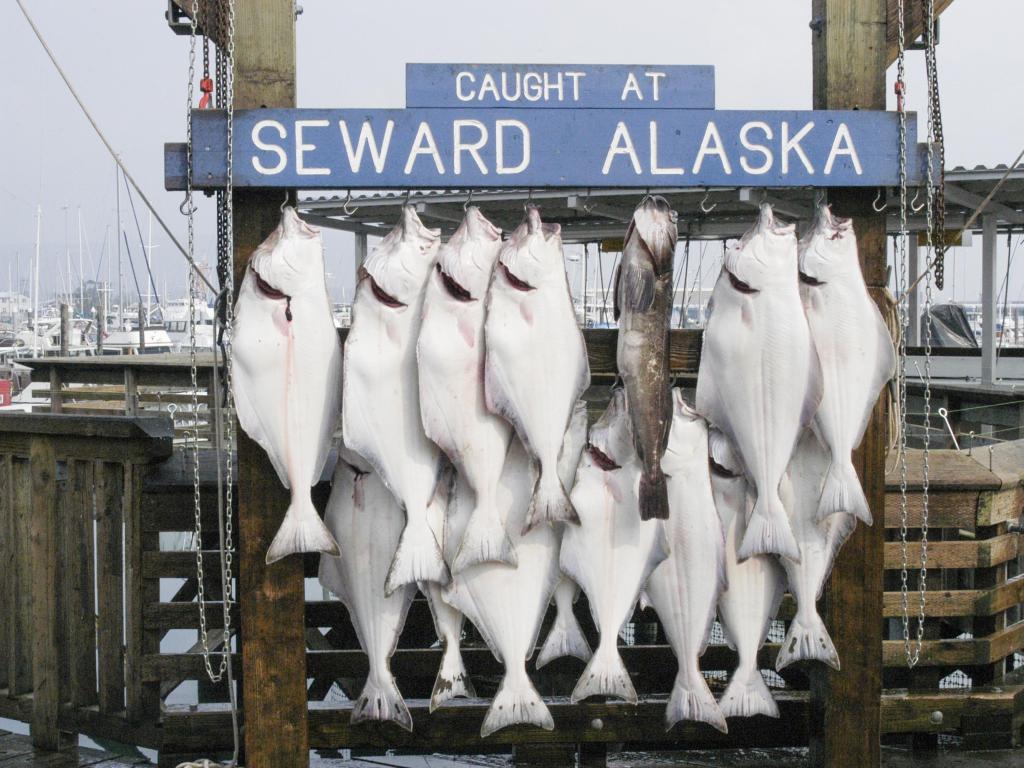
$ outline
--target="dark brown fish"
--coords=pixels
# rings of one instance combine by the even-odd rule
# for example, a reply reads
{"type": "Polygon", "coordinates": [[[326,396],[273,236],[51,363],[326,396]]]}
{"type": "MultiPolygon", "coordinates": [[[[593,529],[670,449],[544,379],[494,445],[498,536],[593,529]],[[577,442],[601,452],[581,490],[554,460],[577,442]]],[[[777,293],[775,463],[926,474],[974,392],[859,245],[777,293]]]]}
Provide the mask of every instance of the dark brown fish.
{"type": "Polygon", "coordinates": [[[624,382],[628,410],[632,424],[634,444],[642,466],[639,488],[639,508],[641,519],[668,518],[669,509],[666,482],[661,466],[672,418],[669,372],[668,337],[672,300],[672,272],[677,236],[677,217],[665,199],[659,196],[647,196],[636,210],[627,232],[615,286],[615,316],[619,324],[617,352],[618,371],[624,382]]]}

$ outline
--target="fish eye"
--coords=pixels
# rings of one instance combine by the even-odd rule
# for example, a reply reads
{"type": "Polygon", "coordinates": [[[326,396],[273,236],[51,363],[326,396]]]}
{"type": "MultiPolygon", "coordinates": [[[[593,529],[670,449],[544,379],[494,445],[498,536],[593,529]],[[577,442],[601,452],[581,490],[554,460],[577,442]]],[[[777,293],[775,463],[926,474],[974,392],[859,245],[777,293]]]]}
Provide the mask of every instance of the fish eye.
{"type": "Polygon", "coordinates": [[[604,471],[613,471],[621,467],[609,456],[591,443],[588,443],[587,450],[594,464],[604,471]]]}

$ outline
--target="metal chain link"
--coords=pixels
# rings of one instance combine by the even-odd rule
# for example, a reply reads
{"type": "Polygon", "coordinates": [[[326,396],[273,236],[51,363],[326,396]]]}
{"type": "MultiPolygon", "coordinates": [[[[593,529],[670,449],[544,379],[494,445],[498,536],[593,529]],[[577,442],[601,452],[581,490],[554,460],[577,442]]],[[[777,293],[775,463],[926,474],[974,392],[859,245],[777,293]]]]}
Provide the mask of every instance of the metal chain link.
{"type": "Polygon", "coordinates": [[[935,230],[940,233],[939,242],[934,245],[935,252],[934,275],[935,285],[938,290],[944,289],[944,261],[946,248],[945,235],[944,175],[945,169],[945,149],[938,81],[936,50],[934,0],[921,0],[926,21],[924,31],[926,72],[928,87],[928,137],[930,153],[929,164],[933,162],[933,153],[937,150],[939,166],[938,170],[939,176],[937,185],[933,184],[929,174],[929,189],[935,193],[934,218],[935,230]]]}

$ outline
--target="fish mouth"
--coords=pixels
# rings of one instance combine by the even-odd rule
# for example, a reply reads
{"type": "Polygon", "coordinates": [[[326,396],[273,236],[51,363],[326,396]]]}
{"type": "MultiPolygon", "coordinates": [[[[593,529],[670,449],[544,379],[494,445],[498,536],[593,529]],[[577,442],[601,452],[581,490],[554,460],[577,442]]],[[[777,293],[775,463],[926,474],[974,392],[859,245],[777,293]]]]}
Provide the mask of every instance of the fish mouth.
{"type": "Polygon", "coordinates": [[[436,264],[436,270],[447,293],[455,300],[461,302],[471,302],[475,300],[468,290],[463,287],[453,278],[444,271],[440,264],[436,264]]]}
{"type": "Polygon", "coordinates": [[[535,290],[535,287],[515,276],[507,266],[503,263],[499,262],[499,266],[505,278],[514,289],[524,292],[535,290]]]}
{"type": "Polygon", "coordinates": [[[800,270],[798,274],[800,282],[809,286],[818,287],[823,286],[827,283],[815,278],[800,270]]]}
{"type": "Polygon", "coordinates": [[[262,278],[260,274],[254,268],[250,267],[255,279],[258,292],[270,299],[280,301],[282,300],[286,302],[285,316],[288,321],[292,321],[291,301],[292,297],[276,288],[262,278]]]}
{"type": "Polygon", "coordinates": [[[733,288],[739,292],[747,295],[751,295],[759,293],[759,289],[755,289],[747,283],[741,280],[729,270],[725,268],[725,271],[733,288]]]}
{"type": "Polygon", "coordinates": [[[603,471],[612,471],[620,468],[620,465],[615,462],[612,458],[591,443],[587,443],[586,449],[594,464],[603,471]]]}
{"type": "Polygon", "coordinates": [[[719,477],[729,479],[735,479],[740,477],[740,474],[731,470],[719,463],[713,458],[709,456],[708,461],[709,467],[712,474],[719,477]]]}
{"type": "Polygon", "coordinates": [[[397,308],[406,307],[407,305],[384,291],[370,274],[366,272],[366,277],[370,282],[371,292],[378,302],[386,306],[393,308],[397,308]]]}

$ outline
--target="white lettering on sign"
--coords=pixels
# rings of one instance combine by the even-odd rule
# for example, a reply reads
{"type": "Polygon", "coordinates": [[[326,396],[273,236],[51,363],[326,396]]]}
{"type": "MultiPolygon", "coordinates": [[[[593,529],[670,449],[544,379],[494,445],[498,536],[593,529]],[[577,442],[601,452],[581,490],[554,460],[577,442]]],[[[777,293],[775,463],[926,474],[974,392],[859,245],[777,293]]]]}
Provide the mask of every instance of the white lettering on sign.
{"type": "Polygon", "coordinates": [[[432,156],[437,172],[441,175],[445,174],[443,163],[428,122],[420,121],[418,128],[404,168],[405,175],[411,174],[416,160],[419,156],[424,154],[432,156]]]}
{"type": "Polygon", "coordinates": [[[625,123],[620,121],[617,125],[602,168],[602,174],[607,175],[611,168],[612,162],[617,155],[623,154],[628,156],[635,172],[639,176],[642,172],[640,162],[633,143],[625,123]]]}
{"type": "Polygon", "coordinates": [[[453,150],[454,156],[453,167],[455,175],[460,175],[462,168],[462,152],[468,152],[475,162],[481,174],[486,175],[488,172],[485,164],[479,153],[479,149],[487,144],[488,132],[486,126],[478,120],[470,119],[466,120],[455,120],[453,124],[453,150]],[[477,140],[471,143],[463,141],[463,132],[464,128],[472,128],[479,132],[477,140]]]}
{"type": "Polygon", "coordinates": [[[463,89],[463,81],[467,81],[471,84],[475,82],[475,76],[470,72],[462,71],[457,74],[456,79],[456,96],[461,101],[471,101],[474,97],[474,91],[464,92],[463,89]]]}
{"type": "Polygon", "coordinates": [[[530,133],[528,127],[520,121],[509,119],[495,121],[495,131],[496,173],[500,175],[516,174],[521,172],[529,166],[530,160],[530,133]],[[505,165],[505,139],[504,132],[506,128],[515,129],[520,132],[522,139],[522,158],[519,164],[511,167],[505,165]]]}
{"type": "Polygon", "coordinates": [[[653,175],[682,175],[685,170],[681,167],[660,167],[658,156],[658,126],[656,121],[649,121],[650,141],[650,173],[653,175]]]}
{"type": "Polygon", "coordinates": [[[330,123],[326,120],[316,119],[318,120],[296,120],[295,125],[296,169],[297,175],[330,175],[330,169],[325,167],[306,167],[305,162],[305,152],[316,149],[316,145],[304,142],[304,131],[308,128],[321,128],[328,127],[330,123]]]}
{"type": "Polygon", "coordinates": [[[727,175],[732,175],[732,169],[716,125],[713,121],[709,121],[696,158],[694,164],[692,173],[696,174],[700,172],[704,159],[707,155],[715,155],[719,157],[724,171],[727,175]]]}
{"type": "Polygon", "coordinates": [[[771,127],[763,121],[753,121],[744,124],[740,132],[740,141],[744,148],[759,153],[764,157],[764,161],[759,165],[752,165],[746,156],[741,156],[739,162],[745,172],[755,175],[767,173],[772,167],[774,159],[772,151],[766,145],[753,143],[750,139],[749,134],[752,130],[759,130],[765,133],[765,138],[769,140],[773,138],[773,133],[771,127]]]}
{"type": "Polygon", "coordinates": [[[789,134],[789,122],[783,121],[781,125],[781,170],[783,174],[789,173],[789,153],[794,150],[804,166],[808,174],[814,175],[814,169],[808,157],[799,143],[812,129],[815,123],[809,121],[790,139],[789,134]]]}
{"type": "Polygon", "coordinates": [[[572,79],[573,101],[579,101],[580,97],[580,79],[586,76],[586,72],[579,72],[571,71],[565,73],[566,77],[572,79]]]}
{"type": "Polygon", "coordinates": [[[825,165],[824,172],[827,175],[831,174],[832,169],[835,159],[841,155],[850,157],[855,172],[858,176],[862,174],[862,169],[859,158],[847,125],[845,122],[839,124],[828,158],[825,165]]]}
{"type": "Polygon", "coordinates": [[[373,127],[369,120],[364,120],[361,126],[358,141],[354,150],[346,121],[340,120],[339,125],[341,134],[349,164],[352,173],[359,173],[364,153],[368,148],[375,171],[379,174],[383,172],[385,166],[394,126],[394,120],[388,120],[385,125],[384,134],[379,147],[373,132],[373,127]]]}
{"type": "Polygon", "coordinates": [[[620,99],[622,101],[626,101],[629,94],[633,93],[638,101],[643,101],[643,94],[638,81],[634,73],[630,72],[627,77],[620,99]]]}
{"type": "Polygon", "coordinates": [[[522,76],[523,89],[523,97],[527,100],[532,102],[540,100],[543,95],[543,83],[540,74],[535,72],[528,72],[522,76]]]}
{"type": "Polygon", "coordinates": [[[652,94],[652,101],[660,101],[659,84],[660,80],[665,77],[665,72],[646,72],[644,76],[651,80],[652,94]]]}
{"type": "Polygon", "coordinates": [[[287,154],[281,146],[265,142],[261,138],[261,134],[265,128],[273,128],[282,140],[287,137],[287,129],[277,120],[260,120],[253,127],[251,136],[254,146],[259,150],[273,152],[278,157],[278,162],[272,166],[264,166],[258,157],[254,156],[252,160],[252,165],[257,172],[264,175],[274,175],[283,171],[287,164],[287,154]]]}
{"type": "MultiPolygon", "coordinates": [[[[510,72],[504,70],[497,74],[486,72],[478,79],[471,71],[461,71],[456,74],[455,81],[456,98],[463,102],[479,101],[477,102],[514,103],[523,100],[530,101],[579,102],[582,78],[586,76],[585,72],[578,71],[552,72],[510,72]]],[[[656,80],[654,88],[657,93],[656,80]]]]}

